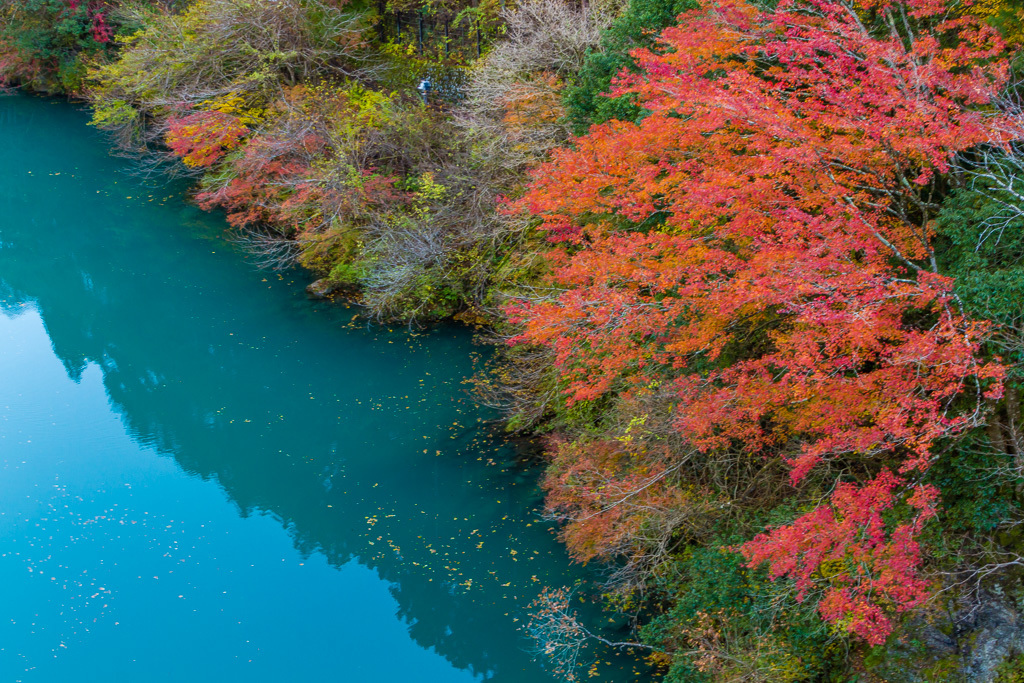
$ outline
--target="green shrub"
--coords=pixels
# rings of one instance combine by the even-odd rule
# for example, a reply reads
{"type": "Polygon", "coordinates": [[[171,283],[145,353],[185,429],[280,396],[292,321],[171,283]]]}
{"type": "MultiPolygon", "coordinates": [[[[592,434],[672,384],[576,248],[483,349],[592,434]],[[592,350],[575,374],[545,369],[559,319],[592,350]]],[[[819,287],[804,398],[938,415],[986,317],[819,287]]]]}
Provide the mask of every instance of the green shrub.
{"type": "Polygon", "coordinates": [[[676,17],[683,12],[697,7],[697,0],[631,0],[623,14],[605,31],[600,50],[591,52],[572,86],[567,88],[564,98],[568,118],[577,133],[582,136],[591,125],[614,119],[623,120],[636,120],[642,116],[642,110],[635,105],[630,97],[609,98],[604,95],[610,91],[612,79],[624,69],[635,70],[635,62],[629,53],[635,48],[651,46],[660,32],[665,28],[676,24],[676,17]]]}
{"type": "Polygon", "coordinates": [[[758,680],[779,683],[822,680],[831,670],[841,666],[839,647],[817,615],[814,601],[794,602],[784,583],[770,581],[765,571],[748,569],[740,555],[721,545],[689,549],[654,582],[655,589],[672,603],[641,630],[643,640],[675,653],[664,681],[679,683],[700,683],[718,680],[758,680]]]}

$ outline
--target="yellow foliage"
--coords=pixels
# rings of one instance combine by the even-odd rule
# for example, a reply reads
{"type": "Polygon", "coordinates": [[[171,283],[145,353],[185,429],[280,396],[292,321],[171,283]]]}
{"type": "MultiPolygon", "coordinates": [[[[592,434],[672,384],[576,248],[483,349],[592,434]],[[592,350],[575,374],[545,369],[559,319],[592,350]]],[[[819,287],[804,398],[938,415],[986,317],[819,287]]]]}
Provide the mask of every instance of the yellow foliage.
{"type": "Polygon", "coordinates": [[[442,201],[446,197],[448,190],[445,186],[435,181],[434,176],[432,172],[425,172],[416,179],[417,188],[414,194],[414,202],[413,213],[421,219],[426,219],[430,212],[432,205],[442,201]]]}
{"type": "Polygon", "coordinates": [[[371,90],[355,82],[340,84],[322,82],[314,84],[300,85],[284,88],[284,98],[278,105],[278,109],[297,111],[309,119],[329,122],[336,134],[348,138],[355,138],[365,128],[378,128],[390,119],[394,98],[393,94],[371,90]]]}
{"type": "Polygon", "coordinates": [[[357,83],[353,83],[346,92],[349,103],[355,108],[357,117],[364,126],[375,127],[383,124],[386,120],[393,101],[393,94],[368,89],[357,83]]]}
{"type": "Polygon", "coordinates": [[[539,73],[531,82],[513,85],[506,99],[504,123],[514,134],[535,125],[555,123],[566,114],[561,101],[560,91],[564,88],[564,83],[557,75],[550,73],[539,73]]]}
{"type": "Polygon", "coordinates": [[[623,435],[617,438],[617,440],[627,446],[631,444],[634,439],[634,430],[645,427],[649,414],[644,414],[642,415],[632,417],[629,424],[627,426],[623,435]]]}
{"type": "Polygon", "coordinates": [[[1019,0],[975,0],[968,11],[976,16],[983,17],[998,29],[1010,45],[1017,47],[1024,45],[1024,7],[1019,0]]]}
{"type": "Polygon", "coordinates": [[[266,118],[267,112],[264,108],[247,106],[245,99],[237,93],[231,93],[205,101],[200,107],[201,110],[218,112],[235,116],[241,124],[251,128],[259,124],[266,118]]]}

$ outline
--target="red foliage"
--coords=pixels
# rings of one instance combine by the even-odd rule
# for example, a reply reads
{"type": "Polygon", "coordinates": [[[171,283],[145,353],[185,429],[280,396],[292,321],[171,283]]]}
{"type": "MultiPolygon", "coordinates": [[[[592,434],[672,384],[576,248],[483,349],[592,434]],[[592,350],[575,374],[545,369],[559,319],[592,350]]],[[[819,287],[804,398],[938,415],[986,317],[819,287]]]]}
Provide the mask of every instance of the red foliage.
{"type": "MultiPolygon", "coordinates": [[[[952,399],[1001,377],[1001,367],[976,360],[981,328],[963,317],[952,300],[952,281],[934,272],[927,188],[956,152],[997,137],[1008,125],[976,111],[991,100],[1008,70],[998,34],[969,16],[949,21],[939,0],[782,1],[776,11],[760,12],[738,0],[721,0],[716,6],[689,13],[661,36],[668,50],[636,52],[641,74],[623,76],[615,93],[632,93],[651,114],[638,124],[614,122],[598,126],[537,170],[529,193],[515,206],[540,216],[553,241],[553,282],[565,289],[556,301],[522,302],[509,310],[525,328],[518,340],[554,348],[570,403],[672,382],[677,394],[675,425],[701,450],[729,447],[787,458],[797,484],[824,458],[896,458],[900,474],[928,468],[932,443],[976,423],[981,411],[952,412],[952,399]],[[898,27],[874,33],[863,24],[869,15],[898,27]]],[[[867,614],[871,593],[853,575],[843,589],[831,594],[821,613],[831,621],[855,607],[863,617],[849,628],[876,639],[887,633],[888,623],[867,614]]],[[[776,561],[766,546],[808,547],[817,527],[806,520],[775,532],[752,547],[751,562],[776,561]]],[[[899,532],[902,553],[878,555],[905,570],[916,525],[899,532]]],[[[829,535],[839,556],[860,548],[837,530],[829,535]]],[[[855,487],[845,484],[833,505],[856,505],[855,487]]],[[[822,507],[804,519],[821,525],[836,512],[822,507]]],[[[915,604],[917,593],[892,593],[894,606],[915,604]]],[[[871,498],[881,483],[864,489],[871,498]]]]}
{"type": "Polygon", "coordinates": [[[637,539],[644,525],[681,526],[690,517],[708,513],[718,502],[711,492],[695,488],[686,492],[670,484],[677,469],[668,457],[667,449],[645,449],[642,454],[616,442],[595,442],[582,447],[572,443],[552,443],[555,458],[542,485],[547,493],[547,509],[552,518],[572,522],[563,527],[561,537],[575,560],[585,562],[610,553],[630,555],[633,549],[643,552],[637,539]]]}
{"type": "Polygon", "coordinates": [[[846,483],[840,483],[832,497],[832,509],[820,507],[804,515],[789,525],[758,536],[742,548],[743,555],[754,565],[768,562],[772,578],[786,575],[795,577],[799,600],[803,599],[821,575],[828,583],[818,610],[827,621],[842,622],[848,631],[861,636],[873,645],[881,644],[893,627],[883,607],[904,611],[920,604],[928,597],[928,583],[915,575],[920,559],[920,548],[914,538],[926,520],[934,516],[938,491],[931,486],[917,486],[907,502],[917,513],[913,520],[889,530],[882,515],[897,503],[897,491],[904,481],[884,470],[873,481],[862,487],[846,483]]]}
{"type": "Polygon", "coordinates": [[[208,167],[220,159],[228,151],[236,147],[249,130],[233,115],[217,111],[203,111],[188,114],[181,117],[170,117],[167,123],[168,127],[165,139],[174,154],[182,158],[185,164],[191,167],[208,167]]]}
{"type": "Polygon", "coordinates": [[[38,61],[29,58],[10,43],[0,41],[0,88],[6,87],[9,81],[30,81],[38,77],[41,70],[41,66],[38,61]]]}
{"type": "MultiPolygon", "coordinates": [[[[107,6],[106,2],[97,2],[90,0],[86,5],[86,12],[91,22],[89,31],[91,36],[96,42],[104,44],[111,42],[114,36],[114,30],[107,22],[104,10],[107,6]]],[[[68,0],[68,8],[73,11],[78,10],[82,5],[82,0],[68,0]]]]}
{"type": "Polygon", "coordinates": [[[307,181],[310,167],[302,160],[264,138],[257,138],[249,142],[242,157],[232,164],[232,171],[238,176],[218,188],[198,194],[197,200],[201,207],[208,210],[218,207],[226,209],[228,222],[237,227],[259,224],[274,224],[293,231],[301,228],[301,220],[294,211],[298,206],[307,204],[315,190],[307,181]]]}
{"type": "Polygon", "coordinates": [[[357,170],[357,179],[347,178],[342,183],[333,183],[317,176],[310,164],[323,163],[329,151],[323,138],[313,132],[295,136],[268,134],[256,136],[247,143],[243,154],[231,163],[231,172],[236,175],[228,182],[198,194],[196,199],[204,210],[219,207],[226,210],[228,222],[237,227],[261,224],[273,226],[294,237],[308,229],[315,231],[324,225],[324,216],[335,216],[350,219],[375,204],[407,201],[406,194],[395,190],[396,178],[378,174],[371,168],[357,170]]]}
{"type": "Polygon", "coordinates": [[[91,34],[94,40],[100,43],[109,43],[113,38],[113,28],[107,23],[103,12],[95,12],[92,16],[91,34]]]}

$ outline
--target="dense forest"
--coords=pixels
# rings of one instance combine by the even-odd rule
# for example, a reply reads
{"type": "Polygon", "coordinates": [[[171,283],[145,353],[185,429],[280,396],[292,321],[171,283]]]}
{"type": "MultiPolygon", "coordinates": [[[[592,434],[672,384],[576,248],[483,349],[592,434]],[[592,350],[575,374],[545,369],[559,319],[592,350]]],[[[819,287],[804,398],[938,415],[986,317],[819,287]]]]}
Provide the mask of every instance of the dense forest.
{"type": "Polygon", "coordinates": [[[192,176],[198,206],[221,212],[261,268],[309,270],[312,295],[357,298],[369,317],[418,324],[450,317],[475,325],[496,349],[491,366],[477,381],[478,399],[503,411],[509,430],[541,434],[545,443],[547,511],[575,559],[605,568],[605,607],[624,618],[619,642],[596,636],[574,612],[575,587],[548,587],[527,626],[548,666],[568,680],[587,680],[580,653],[598,640],[649,657],[667,681],[1023,681],[1024,677],[1024,106],[1024,6],[1011,0],[267,0],[0,0],[0,84],[85,99],[116,152],[133,158],[138,172],[192,176]]]}

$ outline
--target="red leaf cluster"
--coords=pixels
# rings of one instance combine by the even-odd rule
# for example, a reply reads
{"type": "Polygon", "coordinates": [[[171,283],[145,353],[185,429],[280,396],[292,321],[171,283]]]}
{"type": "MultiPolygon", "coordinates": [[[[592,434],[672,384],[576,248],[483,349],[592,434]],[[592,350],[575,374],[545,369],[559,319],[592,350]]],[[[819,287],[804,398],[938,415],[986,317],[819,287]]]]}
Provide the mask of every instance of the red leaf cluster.
{"type": "MultiPolygon", "coordinates": [[[[197,200],[201,207],[208,210],[219,207],[226,211],[229,223],[237,227],[265,224],[275,225],[295,231],[301,228],[300,209],[308,205],[316,189],[308,182],[309,165],[295,154],[296,149],[302,149],[301,143],[294,141],[280,141],[265,137],[257,137],[248,143],[241,157],[232,163],[231,171],[235,176],[229,182],[197,195],[197,200]]],[[[307,144],[317,148],[322,147],[322,142],[311,140],[307,144]]]]}
{"type": "Polygon", "coordinates": [[[915,573],[920,561],[920,547],[914,539],[925,521],[935,515],[936,488],[928,486],[918,487],[907,501],[917,514],[912,521],[896,525],[890,532],[883,515],[897,503],[897,491],[906,482],[885,470],[864,487],[841,482],[832,498],[832,509],[820,507],[800,517],[790,525],[758,536],[741,549],[752,565],[768,563],[770,575],[774,578],[786,575],[795,577],[800,600],[814,587],[816,579],[824,578],[829,584],[819,605],[819,612],[827,621],[838,622],[873,645],[881,644],[893,628],[884,608],[900,612],[919,605],[927,599],[929,585],[915,573]]]}
{"type": "Polygon", "coordinates": [[[95,12],[92,17],[92,23],[90,31],[94,40],[100,43],[109,43],[113,38],[113,28],[107,22],[103,12],[95,12]]]}
{"type": "Polygon", "coordinates": [[[354,178],[341,183],[331,183],[318,176],[311,165],[323,162],[330,154],[326,141],[318,134],[307,132],[298,136],[288,136],[272,132],[251,138],[240,157],[230,161],[230,172],[233,177],[198,194],[197,200],[203,209],[223,208],[230,224],[237,227],[267,225],[292,236],[320,228],[325,216],[336,216],[348,219],[361,214],[367,207],[382,203],[405,201],[405,193],[396,190],[396,177],[378,174],[374,168],[356,169],[354,178]]]}
{"type": "Polygon", "coordinates": [[[223,157],[226,152],[236,147],[249,130],[236,116],[218,111],[202,111],[192,113],[179,117],[171,116],[167,122],[166,142],[174,154],[182,159],[186,165],[192,167],[207,168],[223,157]]]}
{"type": "MultiPolygon", "coordinates": [[[[96,42],[104,44],[111,42],[114,36],[114,29],[107,22],[106,16],[104,11],[107,7],[107,3],[101,2],[90,1],[86,3],[86,11],[91,23],[89,29],[90,34],[96,42]]],[[[82,5],[82,0],[68,0],[68,6],[70,10],[75,11],[82,5]]]]}

